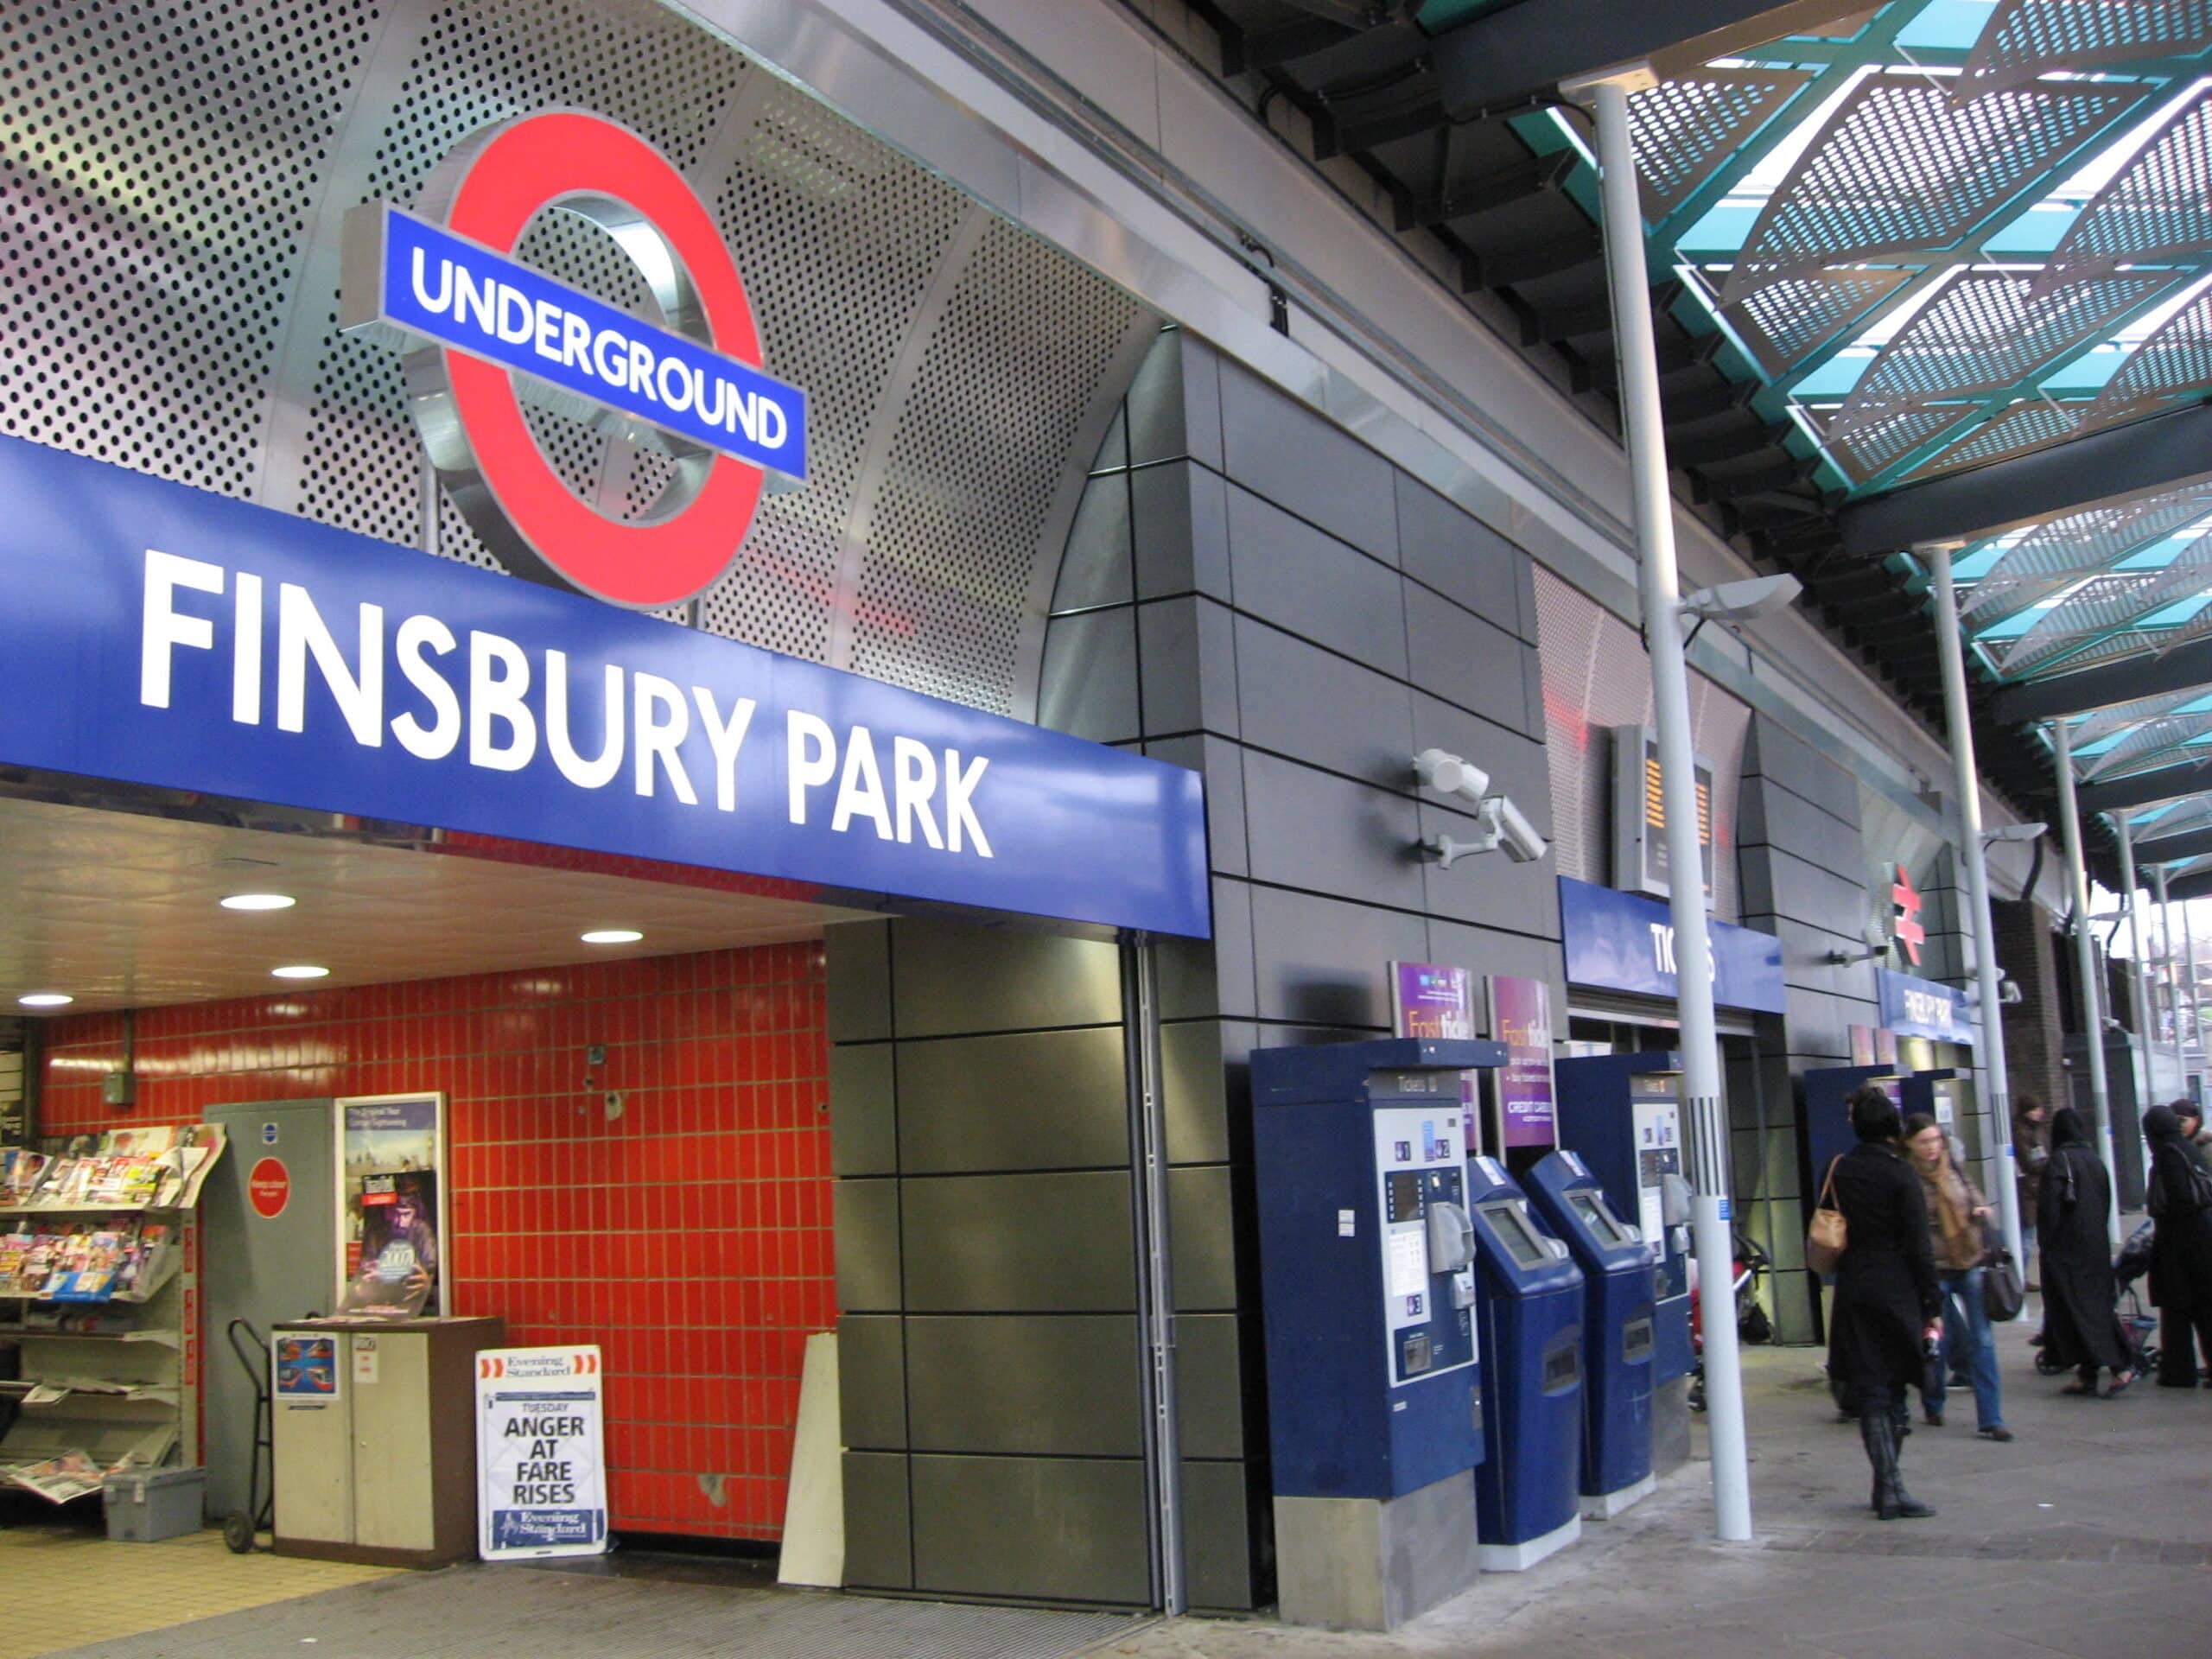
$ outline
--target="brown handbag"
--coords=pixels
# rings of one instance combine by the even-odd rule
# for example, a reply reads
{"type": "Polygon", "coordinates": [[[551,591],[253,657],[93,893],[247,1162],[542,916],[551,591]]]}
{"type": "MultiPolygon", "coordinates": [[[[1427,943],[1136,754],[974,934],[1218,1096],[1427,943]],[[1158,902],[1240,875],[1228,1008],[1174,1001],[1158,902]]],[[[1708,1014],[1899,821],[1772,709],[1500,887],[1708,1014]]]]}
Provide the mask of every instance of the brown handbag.
{"type": "Polygon", "coordinates": [[[1847,1247],[1847,1226],[1843,1212],[1830,1206],[1835,1166],[1840,1160],[1832,1160],[1808,1232],[1805,1253],[1807,1268],[1817,1274],[1834,1272],[1847,1247]]]}

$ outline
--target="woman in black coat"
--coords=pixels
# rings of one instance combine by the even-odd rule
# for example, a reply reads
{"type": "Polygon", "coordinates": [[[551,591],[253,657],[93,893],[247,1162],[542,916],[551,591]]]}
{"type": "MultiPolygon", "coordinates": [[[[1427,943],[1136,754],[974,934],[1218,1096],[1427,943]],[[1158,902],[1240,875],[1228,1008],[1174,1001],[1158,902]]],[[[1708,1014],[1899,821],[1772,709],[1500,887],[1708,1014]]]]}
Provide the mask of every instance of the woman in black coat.
{"type": "Polygon", "coordinates": [[[2198,1350],[2212,1367],[2212,1212],[2201,1203],[2201,1192],[2212,1190],[2212,1166],[2207,1166],[2203,1153],[2185,1137],[2179,1110],[2158,1105],[2144,1115],[2144,1129],[2153,1154],[2145,1207],[2156,1223],[2151,1255],[2150,1294],[2162,1313],[2158,1383],[2161,1387],[2197,1387],[2198,1350]]]}
{"type": "Polygon", "coordinates": [[[1920,1377],[1929,1344],[1940,1337],[1941,1291],[1931,1254],[1923,1184],[1903,1153],[1897,1107],[1881,1090],[1868,1085],[1854,1092],[1847,1103],[1859,1144],[1833,1166],[1834,1203],[1845,1217],[1847,1241],[1836,1273],[1830,1316],[1829,1377],[1848,1385],[1858,1401],[1863,1445],[1873,1470],[1872,1506],[1880,1519],[1920,1518],[1934,1513],[1904,1491],[1898,1471],[1899,1446],[1910,1384],[1920,1377]]]}
{"type": "Polygon", "coordinates": [[[2134,1381],[2126,1336],[2115,1311],[2116,1292],[2108,1231],[2110,1184],[2106,1170],[2089,1145],[2079,1114],[2069,1107],[2059,1109],[2051,1120],[2050,1158],[2042,1178],[2038,1206],[2046,1359],[2058,1368],[2075,1367],[2078,1380],[2061,1391],[2074,1395],[2094,1395],[2100,1367],[2114,1374],[2108,1395],[2117,1395],[2134,1381]]]}

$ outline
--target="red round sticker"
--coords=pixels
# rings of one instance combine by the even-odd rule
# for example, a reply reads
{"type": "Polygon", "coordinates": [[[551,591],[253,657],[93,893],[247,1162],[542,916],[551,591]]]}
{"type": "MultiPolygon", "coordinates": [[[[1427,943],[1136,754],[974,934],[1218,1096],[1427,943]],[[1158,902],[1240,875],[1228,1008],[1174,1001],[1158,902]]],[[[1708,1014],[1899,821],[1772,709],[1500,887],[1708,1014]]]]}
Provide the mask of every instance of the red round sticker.
{"type": "MultiPolygon", "coordinates": [[[[683,509],[645,523],[610,519],[574,494],[537,445],[509,371],[451,348],[439,349],[454,406],[490,495],[517,536],[569,583],[597,597],[632,607],[659,606],[695,594],[716,582],[733,563],[763,493],[761,470],[727,455],[714,455],[696,494],[683,509]]],[[[512,254],[537,210],[566,199],[609,198],[635,213],[661,238],[696,290],[709,346],[757,368],[762,359],[756,322],[744,285],[709,211],[675,168],[638,136],[613,122],[574,111],[519,118],[491,132],[451,168],[446,228],[502,254],[512,254]]]]}
{"type": "Polygon", "coordinates": [[[274,1218],[282,1213],[289,1203],[290,1184],[288,1168],[280,1159],[270,1156],[260,1159],[251,1170],[248,1179],[249,1199],[254,1211],[264,1218],[274,1218]]]}

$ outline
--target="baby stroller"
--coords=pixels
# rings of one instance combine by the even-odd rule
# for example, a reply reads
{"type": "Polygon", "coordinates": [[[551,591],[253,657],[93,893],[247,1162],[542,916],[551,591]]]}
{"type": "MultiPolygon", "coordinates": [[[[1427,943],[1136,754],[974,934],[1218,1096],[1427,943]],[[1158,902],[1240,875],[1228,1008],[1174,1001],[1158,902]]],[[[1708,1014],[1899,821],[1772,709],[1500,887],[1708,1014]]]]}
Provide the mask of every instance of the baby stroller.
{"type": "MultiPolygon", "coordinates": [[[[2158,1364],[2159,1351],[2155,1340],[2158,1322],[2155,1311],[2145,1306],[2137,1286],[2149,1272],[2155,1222],[2146,1218],[2126,1239],[2114,1262],[2115,1309],[2127,1340],[2131,1367],[2138,1376],[2146,1376],[2158,1364]]],[[[2046,1351],[2038,1345],[2034,1364],[2042,1375],[2057,1375],[2064,1369],[2048,1358],[2046,1351]]]]}

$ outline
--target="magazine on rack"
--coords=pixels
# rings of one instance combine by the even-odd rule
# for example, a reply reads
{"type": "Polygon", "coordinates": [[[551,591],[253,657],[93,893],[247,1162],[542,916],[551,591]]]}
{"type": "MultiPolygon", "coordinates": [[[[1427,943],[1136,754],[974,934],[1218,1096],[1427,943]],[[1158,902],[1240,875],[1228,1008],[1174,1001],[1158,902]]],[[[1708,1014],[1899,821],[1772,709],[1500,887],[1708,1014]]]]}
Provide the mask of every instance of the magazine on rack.
{"type": "Polygon", "coordinates": [[[141,1210],[196,1205],[207,1173],[227,1144],[225,1129],[216,1125],[125,1129],[72,1138],[64,1150],[51,1154],[21,1147],[0,1147],[0,1205],[21,1208],[141,1210]]]}
{"type": "Polygon", "coordinates": [[[11,1484],[36,1493],[58,1504],[99,1492],[105,1472],[86,1452],[72,1450],[38,1463],[0,1470],[0,1484],[11,1484]]]}

